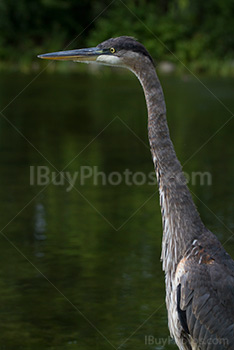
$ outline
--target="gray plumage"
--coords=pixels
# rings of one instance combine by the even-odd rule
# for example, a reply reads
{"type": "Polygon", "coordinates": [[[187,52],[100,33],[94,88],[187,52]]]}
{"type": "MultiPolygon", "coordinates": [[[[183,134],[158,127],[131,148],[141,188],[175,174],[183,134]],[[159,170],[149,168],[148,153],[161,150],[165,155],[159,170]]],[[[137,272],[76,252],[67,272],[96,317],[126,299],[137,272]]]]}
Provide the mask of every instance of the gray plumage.
{"type": "Polygon", "coordinates": [[[234,350],[234,262],[224,249],[218,240],[204,225],[201,220],[188,189],[181,165],[177,158],[169,133],[166,117],[166,108],[162,89],[154,67],[153,60],[145,47],[133,38],[124,36],[110,39],[93,48],[46,54],[39,57],[50,59],[72,59],[79,62],[91,62],[128,68],[137,76],[144,90],[148,112],[148,135],[160,193],[160,202],[163,226],[162,252],[161,256],[165,273],[166,293],[166,302],[168,313],[168,323],[171,335],[175,340],[180,350],[234,350]]]}

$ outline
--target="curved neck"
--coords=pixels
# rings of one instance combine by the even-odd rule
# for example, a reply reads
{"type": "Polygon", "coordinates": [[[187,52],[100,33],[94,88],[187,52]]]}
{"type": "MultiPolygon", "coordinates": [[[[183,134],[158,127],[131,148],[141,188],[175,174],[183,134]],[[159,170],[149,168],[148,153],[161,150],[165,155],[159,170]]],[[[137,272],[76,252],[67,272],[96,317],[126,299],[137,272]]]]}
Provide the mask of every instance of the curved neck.
{"type": "Polygon", "coordinates": [[[174,270],[185,252],[191,244],[205,229],[194,204],[190,193],[186,184],[186,180],[182,170],[181,164],[177,158],[169,133],[166,117],[166,108],[162,88],[154,68],[146,58],[147,62],[141,61],[134,68],[134,72],[140,81],[144,91],[148,112],[148,128],[149,140],[160,192],[160,202],[163,225],[163,237],[162,250],[163,270],[174,270]]]}

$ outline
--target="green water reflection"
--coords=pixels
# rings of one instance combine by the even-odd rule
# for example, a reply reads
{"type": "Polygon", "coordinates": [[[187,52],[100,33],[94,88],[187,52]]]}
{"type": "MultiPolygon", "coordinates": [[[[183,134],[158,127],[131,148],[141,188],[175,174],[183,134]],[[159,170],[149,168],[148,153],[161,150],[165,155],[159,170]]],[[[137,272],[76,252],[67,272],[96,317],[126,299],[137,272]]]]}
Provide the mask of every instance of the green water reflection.
{"type": "MultiPolygon", "coordinates": [[[[157,187],[147,183],[142,185],[126,185],[123,180],[119,185],[102,184],[100,174],[97,185],[93,185],[93,177],[87,177],[82,186],[79,173],[74,189],[67,191],[69,184],[41,186],[30,184],[30,167],[47,166],[50,172],[64,169],[72,174],[83,169],[95,169],[108,175],[115,171],[123,175],[127,168],[131,173],[142,172],[147,176],[153,169],[150,153],[148,147],[146,110],[142,90],[136,79],[129,74],[107,77],[102,73],[96,76],[76,75],[41,75],[10,104],[11,100],[35,77],[20,75],[1,75],[0,88],[0,101],[4,116],[0,120],[0,207],[1,211],[0,226],[2,230],[0,250],[0,349],[108,349],[122,345],[127,349],[177,349],[170,341],[164,347],[160,341],[169,337],[164,299],[164,276],[161,270],[160,256],[161,244],[161,221],[158,200],[157,187]],[[155,337],[155,344],[145,344],[147,335],[155,337]]],[[[233,213],[234,175],[233,150],[233,120],[221,128],[231,115],[198,81],[189,79],[162,78],[167,103],[168,117],[172,138],[185,171],[191,176],[192,171],[211,172],[213,185],[190,184],[194,199],[206,224],[220,239],[230,254],[234,255],[234,240],[230,237],[234,227],[233,213]]],[[[234,110],[233,80],[203,79],[203,83],[232,111],[234,110]]]]}

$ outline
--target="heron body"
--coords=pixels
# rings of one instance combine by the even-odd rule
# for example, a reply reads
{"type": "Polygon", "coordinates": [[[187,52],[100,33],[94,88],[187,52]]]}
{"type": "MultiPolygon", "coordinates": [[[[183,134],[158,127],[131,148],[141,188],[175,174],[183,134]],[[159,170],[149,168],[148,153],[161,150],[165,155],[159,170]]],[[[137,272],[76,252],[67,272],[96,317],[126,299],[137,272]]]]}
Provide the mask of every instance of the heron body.
{"type": "Polygon", "coordinates": [[[234,262],[214,235],[206,228],[201,220],[188,189],[181,165],[177,158],[169,133],[166,117],[166,108],[162,89],[154,67],[153,60],[143,45],[130,37],[124,36],[107,40],[93,48],[49,53],[38,57],[48,59],[72,60],[78,62],[89,62],[128,68],[137,76],[144,90],[148,113],[148,129],[149,141],[160,193],[160,202],[163,226],[162,253],[161,257],[165,273],[166,295],[166,302],[168,313],[168,324],[171,335],[175,340],[180,350],[234,350],[234,262]]]}

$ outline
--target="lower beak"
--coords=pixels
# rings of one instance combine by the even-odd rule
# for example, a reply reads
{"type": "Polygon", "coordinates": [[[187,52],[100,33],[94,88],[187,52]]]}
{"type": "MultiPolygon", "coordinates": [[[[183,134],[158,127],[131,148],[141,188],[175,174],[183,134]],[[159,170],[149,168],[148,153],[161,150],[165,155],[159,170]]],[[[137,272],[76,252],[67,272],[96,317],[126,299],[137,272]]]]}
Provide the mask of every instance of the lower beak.
{"type": "Polygon", "coordinates": [[[94,48],[89,48],[73,50],[63,51],[56,52],[39,55],[37,56],[38,58],[54,60],[63,60],[84,61],[95,61],[97,57],[103,53],[101,49],[97,47],[92,47],[94,48]]]}

